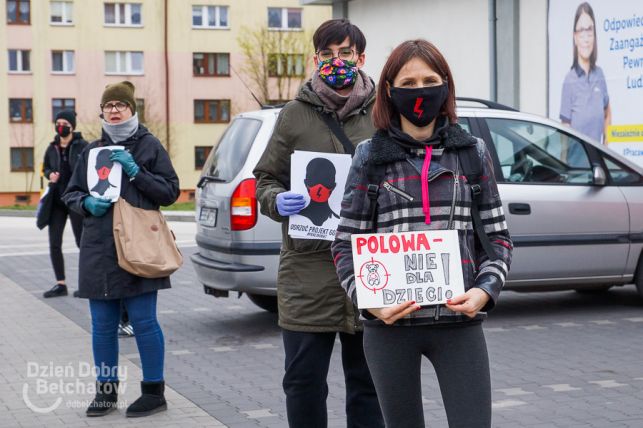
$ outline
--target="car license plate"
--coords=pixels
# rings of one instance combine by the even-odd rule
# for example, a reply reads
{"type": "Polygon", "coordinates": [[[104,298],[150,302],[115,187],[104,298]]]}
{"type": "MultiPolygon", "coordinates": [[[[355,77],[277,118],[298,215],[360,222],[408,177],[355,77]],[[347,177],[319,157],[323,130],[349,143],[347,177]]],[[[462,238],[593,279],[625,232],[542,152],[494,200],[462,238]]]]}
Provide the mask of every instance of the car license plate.
{"type": "Polygon", "coordinates": [[[199,223],[205,226],[211,227],[215,227],[217,223],[217,217],[218,211],[216,208],[212,208],[202,207],[200,211],[199,219],[199,223]]]}

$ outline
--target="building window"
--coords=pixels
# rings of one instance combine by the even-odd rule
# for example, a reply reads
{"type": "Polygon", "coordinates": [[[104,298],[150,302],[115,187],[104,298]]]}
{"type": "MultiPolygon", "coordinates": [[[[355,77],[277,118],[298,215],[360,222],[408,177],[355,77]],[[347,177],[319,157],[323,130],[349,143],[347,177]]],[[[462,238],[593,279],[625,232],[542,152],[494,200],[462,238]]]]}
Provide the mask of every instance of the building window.
{"type": "Polygon", "coordinates": [[[140,123],[145,123],[145,100],[141,98],[137,98],[136,101],[136,108],[138,119],[140,123]]]}
{"type": "Polygon", "coordinates": [[[230,76],[229,61],[229,53],[193,53],[193,70],[194,76],[230,76]]]}
{"type": "Polygon", "coordinates": [[[75,104],[75,99],[71,98],[67,99],[63,98],[52,98],[52,121],[54,121],[57,114],[63,110],[71,110],[76,111],[75,104]]]}
{"type": "Polygon", "coordinates": [[[13,99],[9,99],[10,123],[33,123],[32,99],[22,99],[17,98],[13,99]]]}
{"type": "Polygon", "coordinates": [[[143,52],[127,51],[105,51],[105,74],[122,75],[143,75],[144,71],[143,64],[143,52]]]}
{"type": "Polygon", "coordinates": [[[74,51],[52,51],[52,73],[70,74],[74,73],[75,69],[74,55],[74,51]]]}
{"type": "Polygon", "coordinates": [[[230,100],[194,100],[194,123],[226,123],[230,121],[230,100]]]}
{"type": "Polygon", "coordinates": [[[228,20],[228,6],[207,6],[197,5],[192,7],[192,24],[193,28],[228,28],[229,25],[228,20]]]}
{"type": "Polygon", "coordinates": [[[6,0],[7,22],[8,24],[17,25],[30,25],[30,0],[6,0]]]}
{"type": "Polygon", "coordinates": [[[66,1],[51,1],[50,6],[50,23],[53,25],[71,25],[73,22],[73,3],[66,1]]]}
{"type": "Polygon", "coordinates": [[[196,146],[194,151],[195,157],[195,169],[200,171],[203,167],[212,149],[212,146],[196,146]]]}
{"type": "Polygon", "coordinates": [[[17,50],[9,49],[8,53],[9,71],[16,73],[25,73],[30,72],[30,50],[17,50]]]}
{"type": "Polygon", "coordinates": [[[142,26],[142,3],[104,3],[104,24],[108,26],[142,26]]]}
{"type": "Polygon", "coordinates": [[[304,60],[304,54],[269,54],[268,59],[268,69],[269,77],[303,77],[305,73],[304,60]]]}
{"type": "Polygon", "coordinates": [[[11,168],[11,172],[29,172],[34,171],[34,149],[30,147],[28,148],[10,148],[11,168]]]}
{"type": "Polygon", "coordinates": [[[290,30],[294,29],[298,30],[302,28],[302,9],[294,8],[268,8],[268,28],[273,29],[290,30]]]}

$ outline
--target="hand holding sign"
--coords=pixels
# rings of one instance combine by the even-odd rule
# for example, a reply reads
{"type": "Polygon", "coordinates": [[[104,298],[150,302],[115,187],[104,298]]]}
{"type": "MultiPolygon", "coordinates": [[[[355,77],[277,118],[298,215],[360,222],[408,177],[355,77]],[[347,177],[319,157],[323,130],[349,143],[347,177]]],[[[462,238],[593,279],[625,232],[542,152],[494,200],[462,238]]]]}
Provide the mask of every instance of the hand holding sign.
{"type": "Polygon", "coordinates": [[[282,216],[287,217],[298,213],[306,206],[306,201],[303,195],[293,192],[288,191],[280,193],[276,196],[276,205],[278,213],[282,216]]]}
{"type": "Polygon", "coordinates": [[[367,310],[373,315],[384,322],[385,324],[390,325],[394,323],[399,319],[403,318],[411,313],[421,309],[421,306],[417,305],[415,301],[407,301],[396,306],[383,308],[375,308],[367,310]]]}
{"type": "Polygon", "coordinates": [[[490,297],[486,292],[479,288],[472,288],[465,293],[448,300],[446,307],[453,311],[462,313],[471,318],[475,317],[478,312],[486,305],[490,298],[490,297]]]}

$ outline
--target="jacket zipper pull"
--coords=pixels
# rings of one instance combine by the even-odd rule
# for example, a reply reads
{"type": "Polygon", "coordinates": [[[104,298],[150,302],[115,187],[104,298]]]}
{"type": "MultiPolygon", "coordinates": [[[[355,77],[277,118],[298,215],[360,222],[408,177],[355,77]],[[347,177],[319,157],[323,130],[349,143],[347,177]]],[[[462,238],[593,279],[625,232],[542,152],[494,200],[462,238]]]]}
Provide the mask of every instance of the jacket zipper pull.
{"type": "Polygon", "coordinates": [[[384,181],[382,185],[387,191],[394,193],[400,196],[409,201],[414,201],[414,197],[406,192],[403,191],[394,186],[387,181],[384,181]]]}
{"type": "Polygon", "coordinates": [[[439,311],[440,313],[440,306],[442,305],[437,305],[435,309],[435,313],[434,318],[435,321],[438,321],[440,316],[439,311]]]}

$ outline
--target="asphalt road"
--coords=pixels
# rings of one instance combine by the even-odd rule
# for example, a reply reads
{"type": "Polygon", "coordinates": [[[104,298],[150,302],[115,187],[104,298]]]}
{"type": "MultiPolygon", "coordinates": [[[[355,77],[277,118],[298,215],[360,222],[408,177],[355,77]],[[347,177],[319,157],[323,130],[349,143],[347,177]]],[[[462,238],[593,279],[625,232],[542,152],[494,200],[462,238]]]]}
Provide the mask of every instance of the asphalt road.
{"type": "MultiPolygon", "coordinates": [[[[504,293],[498,306],[484,324],[491,361],[494,415],[493,427],[643,427],[643,303],[631,285],[600,294],[584,295],[573,292],[539,293],[504,293]]],[[[197,250],[194,241],[195,223],[171,223],[187,262],[172,278],[173,288],[159,294],[159,317],[166,339],[166,379],[169,385],[212,415],[231,427],[285,427],[285,406],[281,383],[283,372],[283,350],[275,316],[255,307],[246,297],[218,299],[205,295],[195,275],[188,256],[197,250]]],[[[46,231],[37,231],[34,219],[0,217],[0,272],[40,299],[42,293],[55,283],[49,259],[46,231]]],[[[329,379],[329,409],[330,427],[345,427],[343,378],[338,352],[334,352],[329,379]]],[[[430,364],[423,364],[423,391],[427,424],[431,427],[447,427],[436,379],[430,364]]],[[[87,301],[70,297],[42,300],[89,332],[90,326],[87,301]]],[[[75,289],[78,270],[78,254],[68,226],[64,244],[70,290],[75,289]]],[[[120,339],[121,353],[139,363],[134,339],[120,339]]]]}

